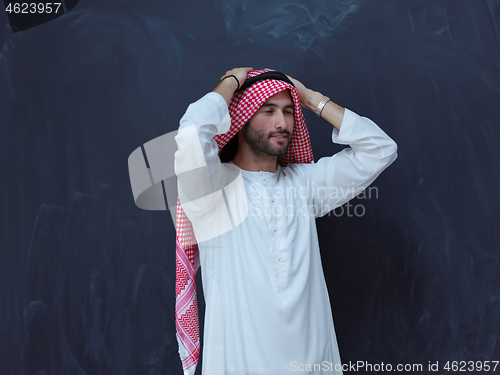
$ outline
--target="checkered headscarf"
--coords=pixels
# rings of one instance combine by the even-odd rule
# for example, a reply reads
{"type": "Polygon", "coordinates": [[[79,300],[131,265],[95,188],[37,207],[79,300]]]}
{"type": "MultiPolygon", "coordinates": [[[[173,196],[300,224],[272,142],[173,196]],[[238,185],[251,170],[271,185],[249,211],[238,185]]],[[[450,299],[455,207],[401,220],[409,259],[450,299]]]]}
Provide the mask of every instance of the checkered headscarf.
{"type": "MultiPolygon", "coordinates": [[[[178,199],[177,206],[176,231],[176,320],[177,338],[179,345],[179,352],[182,362],[185,375],[192,375],[195,371],[200,350],[198,309],[196,295],[196,282],[195,275],[199,265],[198,248],[191,223],[185,214],[178,199]]],[[[231,126],[228,132],[214,137],[219,147],[219,154],[222,149],[238,132],[248,121],[257,110],[272,96],[287,89],[290,91],[294,106],[294,128],[287,153],[282,157],[278,157],[278,163],[284,167],[289,163],[311,163],[313,158],[310,140],[301,108],[299,96],[295,88],[292,84],[277,79],[267,79],[256,82],[245,90],[234,94],[229,105],[229,112],[231,119],[231,126]]],[[[266,72],[266,70],[250,71],[247,78],[256,76],[266,72]]]]}

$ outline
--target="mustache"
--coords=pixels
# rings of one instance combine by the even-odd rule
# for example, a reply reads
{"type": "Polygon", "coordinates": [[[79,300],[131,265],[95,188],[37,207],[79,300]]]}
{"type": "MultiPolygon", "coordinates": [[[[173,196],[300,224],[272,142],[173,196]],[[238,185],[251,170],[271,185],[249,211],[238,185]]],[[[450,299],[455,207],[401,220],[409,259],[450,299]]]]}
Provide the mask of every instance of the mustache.
{"type": "Polygon", "coordinates": [[[284,130],[282,131],[270,133],[269,137],[271,137],[275,135],[281,135],[286,134],[288,138],[289,136],[290,138],[291,134],[288,130],[284,130]]]}

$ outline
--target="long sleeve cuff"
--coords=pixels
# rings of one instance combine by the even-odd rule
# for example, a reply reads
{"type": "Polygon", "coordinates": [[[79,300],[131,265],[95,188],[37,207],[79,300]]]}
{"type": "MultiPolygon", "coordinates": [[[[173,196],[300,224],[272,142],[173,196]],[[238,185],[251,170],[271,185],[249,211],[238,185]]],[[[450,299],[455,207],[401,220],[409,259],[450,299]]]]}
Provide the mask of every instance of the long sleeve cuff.
{"type": "Polygon", "coordinates": [[[345,109],[343,120],[341,126],[340,131],[334,127],[332,135],[332,141],[335,143],[348,145],[351,142],[354,125],[358,116],[357,114],[346,108],[345,109]]]}

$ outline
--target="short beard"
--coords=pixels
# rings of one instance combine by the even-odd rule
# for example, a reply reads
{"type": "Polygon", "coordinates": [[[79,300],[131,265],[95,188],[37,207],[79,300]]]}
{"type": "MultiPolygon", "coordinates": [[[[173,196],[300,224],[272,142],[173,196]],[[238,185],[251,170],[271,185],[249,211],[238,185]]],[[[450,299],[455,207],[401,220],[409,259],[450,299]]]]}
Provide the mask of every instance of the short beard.
{"type": "Polygon", "coordinates": [[[291,139],[290,132],[286,130],[266,134],[257,131],[251,127],[249,123],[246,123],[242,129],[242,133],[244,137],[245,142],[254,153],[258,156],[263,156],[263,154],[270,156],[276,156],[280,157],[286,155],[291,139]],[[280,146],[275,146],[271,145],[270,141],[270,137],[274,134],[278,134],[279,133],[285,133],[287,136],[287,141],[286,145],[280,146]]]}

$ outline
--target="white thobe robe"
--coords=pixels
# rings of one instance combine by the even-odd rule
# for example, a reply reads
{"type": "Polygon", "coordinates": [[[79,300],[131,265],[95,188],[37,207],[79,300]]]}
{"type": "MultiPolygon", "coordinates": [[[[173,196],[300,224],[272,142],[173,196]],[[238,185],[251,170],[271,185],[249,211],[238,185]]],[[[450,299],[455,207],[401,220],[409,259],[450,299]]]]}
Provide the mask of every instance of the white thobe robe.
{"type": "Polygon", "coordinates": [[[228,132],[230,125],[227,103],[218,93],[210,93],[189,106],[182,120],[176,140],[178,148],[175,158],[175,166],[179,181],[179,194],[184,211],[192,222],[199,245],[200,261],[206,309],[205,315],[202,371],[203,375],[226,375],[342,374],[340,357],[334,327],[329,297],[322,267],[315,220],[351,199],[369,185],[396,157],[397,145],[375,123],[346,109],[340,132],[334,128],[332,141],[349,147],[330,157],[325,157],[313,164],[291,164],[284,168],[277,166],[275,173],[245,171],[230,163],[220,164],[214,135],[228,132]],[[194,176],[182,178],[182,173],[197,167],[207,170],[194,176]],[[207,198],[207,188],[198,188],[204,184],[211,186],[213,193],[207,198]],[[234,181],[230,188],[227,181],[234,181]],[[221,173],[232,177],[221,177],[221,173]]]}

